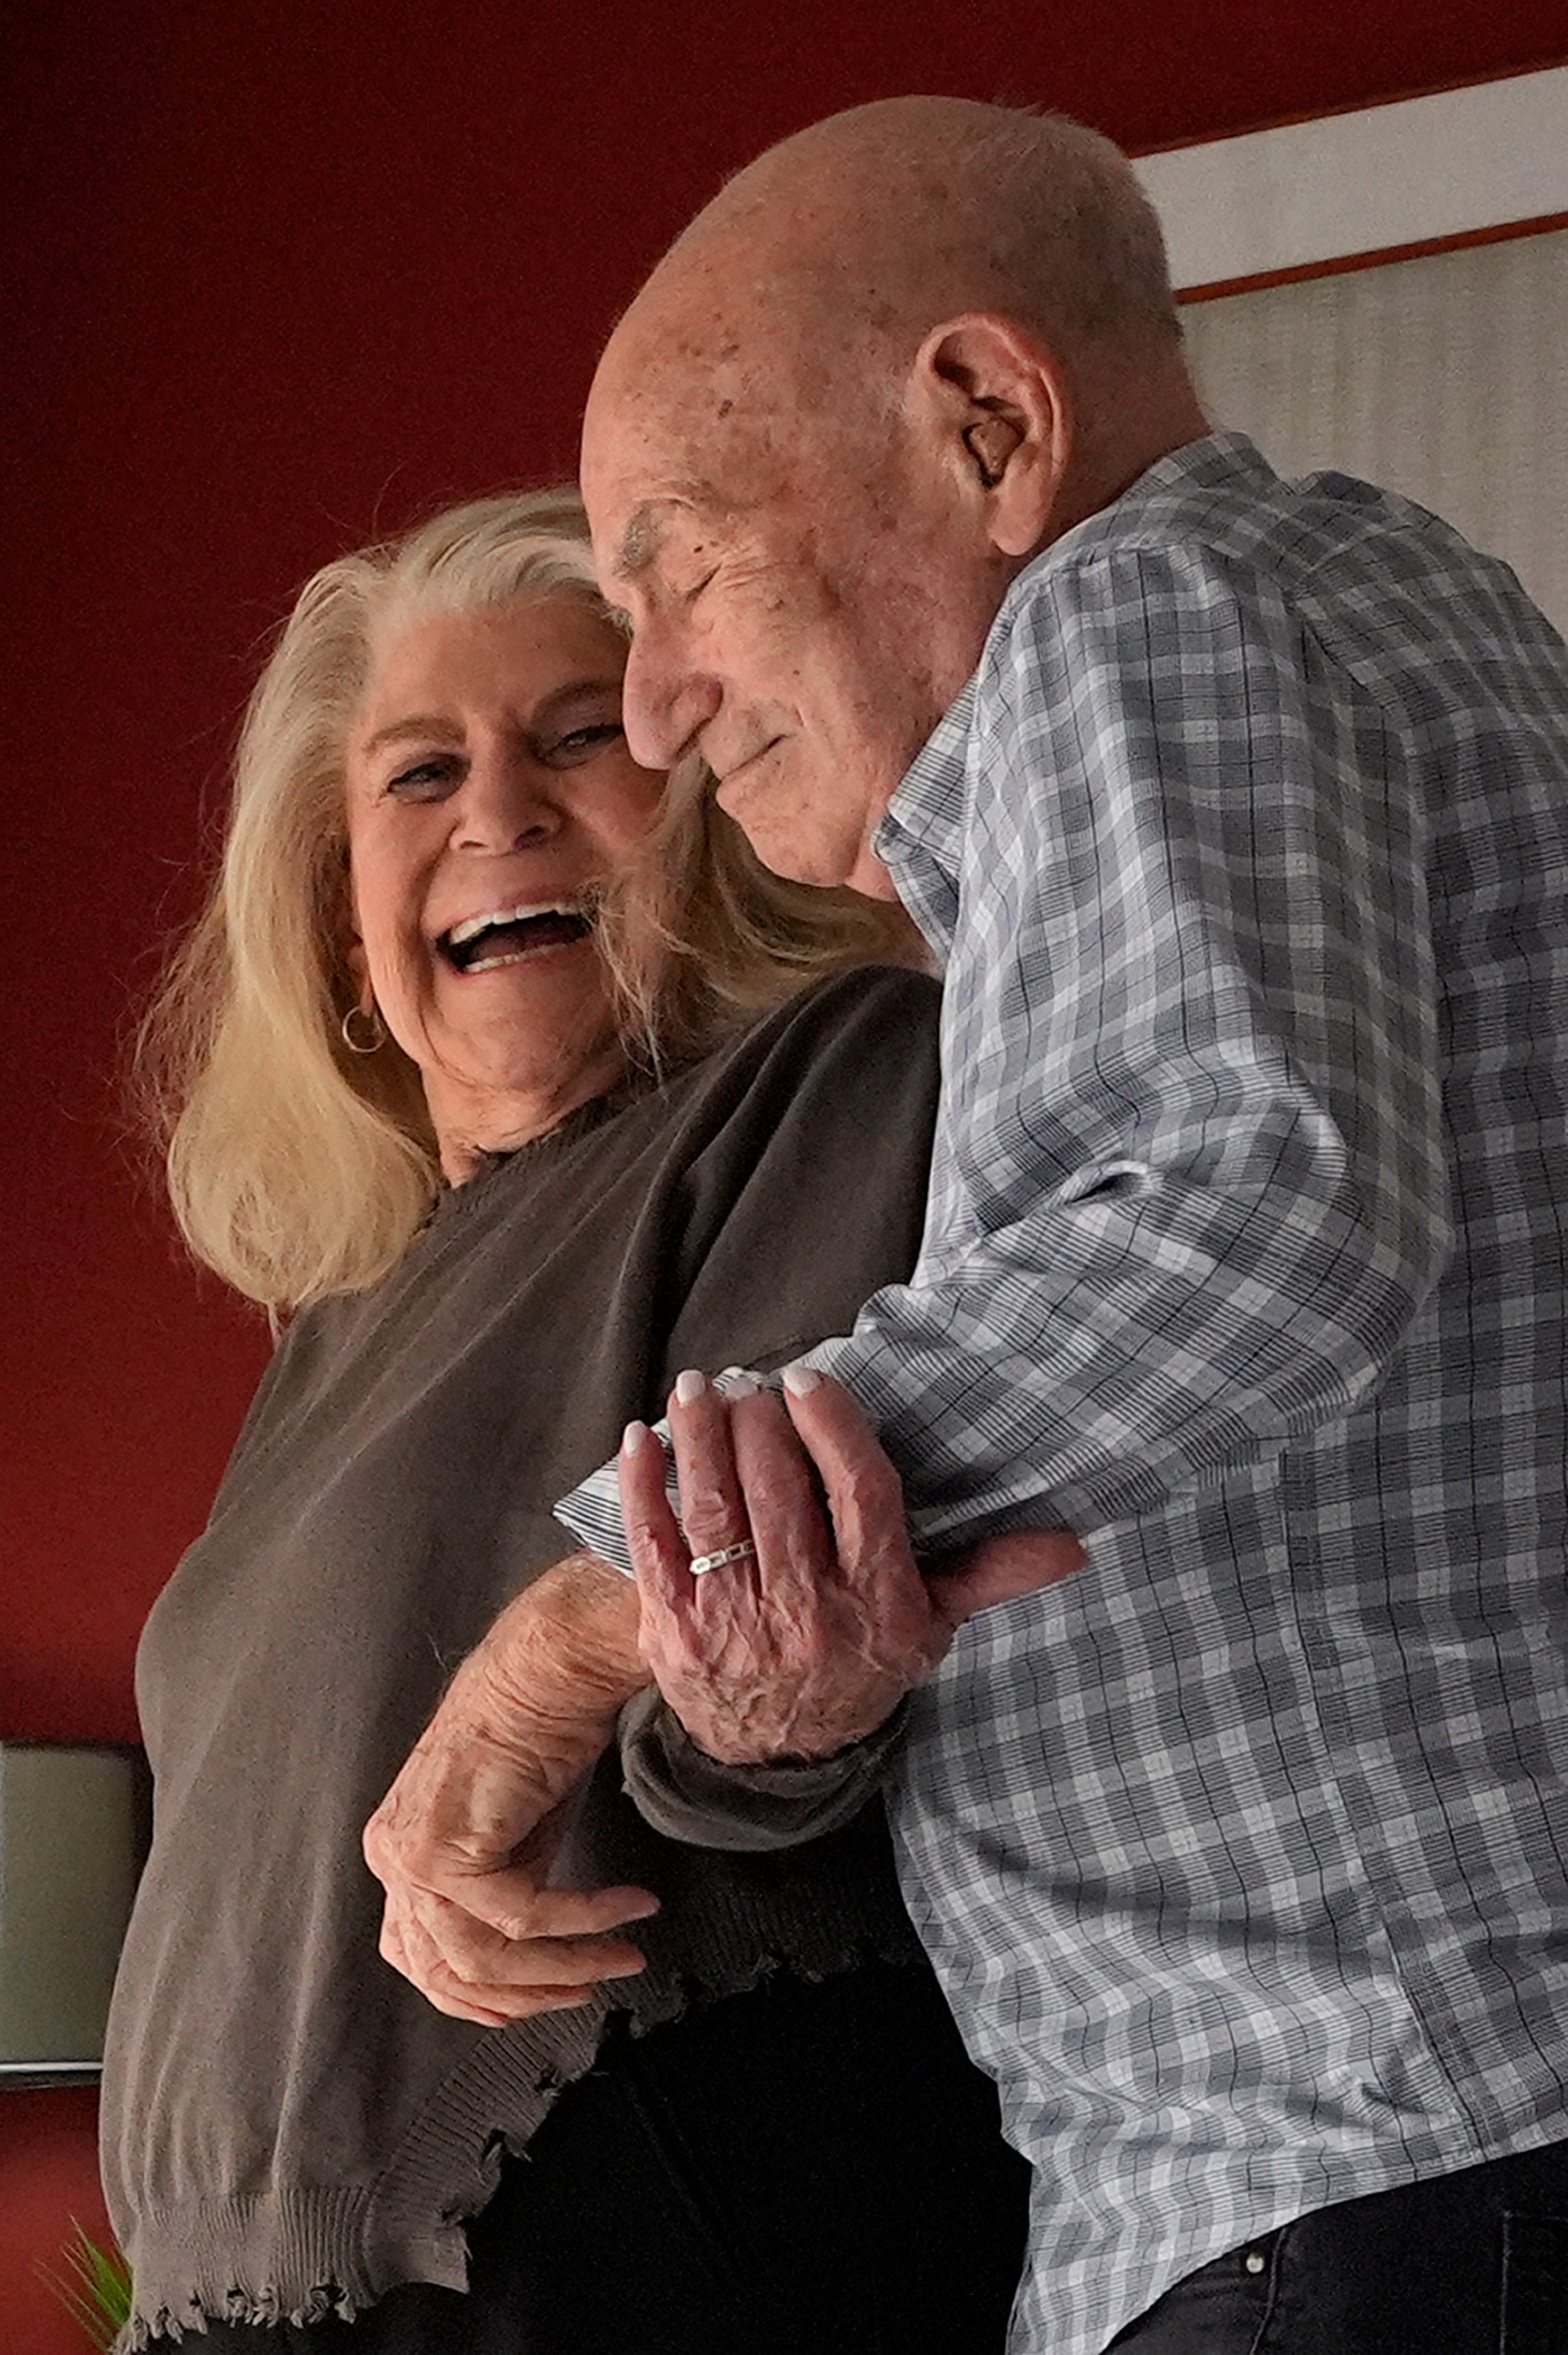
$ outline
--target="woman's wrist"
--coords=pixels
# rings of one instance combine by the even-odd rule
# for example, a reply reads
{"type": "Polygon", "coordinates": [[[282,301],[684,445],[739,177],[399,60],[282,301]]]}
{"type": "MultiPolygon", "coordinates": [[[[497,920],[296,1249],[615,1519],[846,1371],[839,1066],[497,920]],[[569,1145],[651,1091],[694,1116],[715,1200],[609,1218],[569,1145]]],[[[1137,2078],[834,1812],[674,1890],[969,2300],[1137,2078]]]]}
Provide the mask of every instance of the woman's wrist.
{"type": "Polygon", "coordinates": [[[623,1703],[651,1680],[638,1646],[639,1606],[635,1583],[587,1553],[567,1558],[543,1572],[500,1615],[470,1661],[505,1715],[602,1723],[607,1732],[623,1703]]]}

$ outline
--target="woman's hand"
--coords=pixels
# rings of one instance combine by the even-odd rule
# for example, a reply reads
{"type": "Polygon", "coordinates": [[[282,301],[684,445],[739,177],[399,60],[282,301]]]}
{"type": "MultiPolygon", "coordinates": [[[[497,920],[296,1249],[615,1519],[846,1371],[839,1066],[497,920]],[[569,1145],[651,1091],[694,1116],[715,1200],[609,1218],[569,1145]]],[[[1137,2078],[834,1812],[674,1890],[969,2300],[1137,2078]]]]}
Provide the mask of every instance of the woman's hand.
{"type": "Polygon", "coordinates": [[[365,1859],[387,1890],[380,1952],[440,2011],[487,2026],[588,2002],[599,1981],[641,1971],[638,1949],[607,1933],[658,1910],[648,1892],[626,1888],[587,1894],[546,1886],[562,1803],[610,1737],[620,1705],[649,1680],[637,1654],[637,1596],[627,1580],[586,1556],[549,1570],[504,1612],[461,1668],[364,1835],[365,1859]]]}
{"type": "Polygon", "coordinates": [[[985,1605],[1044,1586],[1082,1566],[1083,1550],[1068,1532],[1030,1533],[989,1540],[953,1571],[922,1577],[909,1547],[900,1480],[853,1400],[836,1383],[803,1369],[788,1381],[784,1401],[757,1387],[725,1397],[703,1377],[683,1374],[668,1411],[682,1505],[679,1524],[667,1498],[663,1449],[641,1424],[630,1427],[620,1466],[623,1514],[642,1601],[641,1651],[657,1684],[689,1733],[709,1755],[729,1764],[825,1756],[872,1732],[944,1656],[960,1622],[985,1605]],[[743,1544],[756,1551],[694,1576],[691,1559],[743,1544]]]}

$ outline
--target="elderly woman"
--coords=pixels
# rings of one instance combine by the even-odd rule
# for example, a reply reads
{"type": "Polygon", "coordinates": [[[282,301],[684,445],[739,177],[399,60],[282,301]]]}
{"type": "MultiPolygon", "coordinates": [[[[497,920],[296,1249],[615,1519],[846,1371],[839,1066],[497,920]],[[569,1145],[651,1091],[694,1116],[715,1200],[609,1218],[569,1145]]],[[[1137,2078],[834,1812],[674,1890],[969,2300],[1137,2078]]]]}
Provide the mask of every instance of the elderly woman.
{"type": "MultiPolygon", "coordinates": [[[[435,2001],[377,1957],[378,1901],[359,1836],[454,1673],[503,1609],[531,1614],[544,1717],[559,1667],[599,1695],[598,1732],[562,1731],[576,1770],[643,1679],[620,1582],[585,1585],[550,1508],[690,1366],[779,1365],[907,1268],[917,1240],[934,1083],[932,983],[884,963],[892,935],[764,876],[700,796],[635,766],[619,728],[622,644],[596,595],[577,500],[566,491],[480,503],[321,572],[302,592],[249,709],[221,879],[154,1022],[175,1207],[195,1252],[284,1326],[212,1513],[148,1621],[138,1694],[156,1783],[155,1838],[125,1948],[104,2076],[104,2166],[111,2213],[137,2277],[132,2345],[181,2338],[310,2355],[601,2355],[1000,2347],[1022,2253],[1027,2170],[1000,2141],[993,2094],[966,2061],[897,1901],[869,1745],[779,1780],[796,1845],[747,1845],[747,1788],[728,1851],[682,1845],[639,1815],[622,1776],[651,1785],[682,1745],[654,1694],[530,1851],[537,1902],[493,1988],[440,1982],[438,1905],[388,1922],[386,1949],[435,2001]]],[[[705,1796],[665,1796],[724,1813],[723,1768],[704,1761],[705,1796]]]]}

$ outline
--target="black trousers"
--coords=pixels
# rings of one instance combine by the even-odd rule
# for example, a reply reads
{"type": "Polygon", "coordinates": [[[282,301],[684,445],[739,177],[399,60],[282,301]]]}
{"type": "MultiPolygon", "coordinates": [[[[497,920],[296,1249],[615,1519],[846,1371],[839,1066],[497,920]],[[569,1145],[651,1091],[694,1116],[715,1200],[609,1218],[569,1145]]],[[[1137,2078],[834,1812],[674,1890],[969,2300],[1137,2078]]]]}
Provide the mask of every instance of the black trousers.
{"type": "Polygon", "coordinates": [[[1312,2211],[1186,2276],[1112,2342],[1117,2355],[1568,2355],[1568,2142],[1312,2211]]]}
{"type": "Polygon", "coordinates": [[[561,2094],[524,2159],[505,2161],[498,2192],[470,2229],[471,2291],[465,2296],[421,2284],[401,2286],[355,2319],[302,2327],[212,2323],[201,2349],[246,2355],[1000,2355],[1025,2247],[1030,2168],[1001,2140],[995,2089],[969,2062],[932,1976],[925,1967],[871,1965],[811,1986],[784,1975],[640,2038],[613,2032],[594,2072],[561,2094]]]}

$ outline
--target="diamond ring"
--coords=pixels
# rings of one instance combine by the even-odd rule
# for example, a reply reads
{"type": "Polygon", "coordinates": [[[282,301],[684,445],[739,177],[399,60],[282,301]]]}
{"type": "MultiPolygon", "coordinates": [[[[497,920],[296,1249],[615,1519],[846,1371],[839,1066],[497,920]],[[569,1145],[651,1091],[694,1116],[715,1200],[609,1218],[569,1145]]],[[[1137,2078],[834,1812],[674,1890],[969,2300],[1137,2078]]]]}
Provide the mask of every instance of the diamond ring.
{"type": "Polygon", "coordinates": [[[749,1540],[694,1558],[689,1564],[691,1575],[696,1576],[756,1555],[757,1548],[754,1542],[749,1540]]]}

